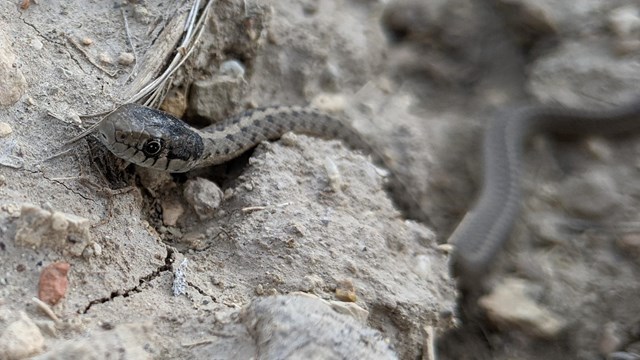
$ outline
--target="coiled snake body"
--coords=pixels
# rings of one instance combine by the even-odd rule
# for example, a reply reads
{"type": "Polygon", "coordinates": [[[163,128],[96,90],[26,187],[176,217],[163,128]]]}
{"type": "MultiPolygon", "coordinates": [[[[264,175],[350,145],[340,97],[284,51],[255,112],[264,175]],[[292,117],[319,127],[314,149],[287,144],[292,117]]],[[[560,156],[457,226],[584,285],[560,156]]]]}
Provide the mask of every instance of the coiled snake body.
{"type": "MultiPolygon", "coordinates": [[[[536,132],[549,132],[561,134],[616,134],[640,129],[640,102],[607,110],[594,111],[538,106],[525,106],[501,111],[485,130],[483,150],[484,162],[483,185],[476,204],[467,214],[451,236],[449,242],[455,245],[453,261],[455,273],[464,287],[475,287],[508,237],[519,210],[521,197],[519,181],[523,149],[527,138],[536,132]]],[[[223,163],[239,155],[262,141],[276,139],[288,131],[344,140],[349,145],[375,154],[370,146],[348,125],[316,110],[304,107],[269,107],[250,110],[218,124],[199,130],[193,129],[178,119],[161,111],[134,104],[127,104],[118,108],[99,124],[97,137],[113,154],[138,165],[171,172],[185,172],[195,168],[223,163]]]]}

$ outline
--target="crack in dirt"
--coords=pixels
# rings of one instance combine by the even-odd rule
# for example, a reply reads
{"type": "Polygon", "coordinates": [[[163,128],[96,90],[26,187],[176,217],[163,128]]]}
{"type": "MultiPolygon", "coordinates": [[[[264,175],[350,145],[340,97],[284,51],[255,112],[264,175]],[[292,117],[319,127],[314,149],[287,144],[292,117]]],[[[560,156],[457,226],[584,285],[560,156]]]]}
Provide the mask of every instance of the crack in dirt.
{"type": "Polygon", "coordinates": [[[164,264],[151,273],[140,278],[137,285],[129,289],[112,291],[109,296],[93,300],[92,299],[83,310],[78,311],[79,314],[87,314],[89,310],[93,307],[93,305],[106,303],[119,296],[126,298],[134,294],[140,293],[144,290],[140,287],[146,283],[148,283],[157,278],[162,274],[168,271],[171,271],[171,266],[174,260],[176,251],[167,246],[167,255],[164,260],[164,264]]]}
{"type": "Polygon", "coordinates": [[[47,41],[51,43],[62,46],[65,44],[56,41],[46,36],[40,31],[32,24],[26,21],[25,19],[21,18],[19,19],[27,26],[31,28],[36,32],[38,36],[47,41]]]}
{"type": "Polygon", "coordinates": [[[218,301],[216,297],[212,295],[208,294],[203,290],[193,283],[188,281],[187,280],[187,285],[188,285],[193,288],[201,295],[210,299],[215,303],[218,303],[218,301]]]}
{"type": "Polygon", "coordinates": [[[41,173],[43,178],[50,181],[54,183],[56,183],[62,186],[69,191],[75,195],[76,195],[86,200],[91,201],[95,203],[97,201],[96,200],[89,197],[80,193],[68,186],[64,183],[58,180],[51,178],[47,177],[44,173],[41,173]]]}

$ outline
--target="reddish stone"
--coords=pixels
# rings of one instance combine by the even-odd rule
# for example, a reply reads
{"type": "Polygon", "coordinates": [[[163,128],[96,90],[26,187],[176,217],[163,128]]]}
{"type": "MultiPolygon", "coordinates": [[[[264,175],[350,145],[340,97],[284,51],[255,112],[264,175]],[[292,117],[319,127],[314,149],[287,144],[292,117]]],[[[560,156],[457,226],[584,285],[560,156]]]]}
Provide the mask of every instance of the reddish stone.
{"type": "Polygon", "coordinates": [[[65,295],[68,287],[68,280],[67,275],[70,268],[70,264],[62,262],[58,262],[49,265],[43,269],[40,276],[38,294],[38,298],[44,302],[53,305],[57,304],[65,295]]]}

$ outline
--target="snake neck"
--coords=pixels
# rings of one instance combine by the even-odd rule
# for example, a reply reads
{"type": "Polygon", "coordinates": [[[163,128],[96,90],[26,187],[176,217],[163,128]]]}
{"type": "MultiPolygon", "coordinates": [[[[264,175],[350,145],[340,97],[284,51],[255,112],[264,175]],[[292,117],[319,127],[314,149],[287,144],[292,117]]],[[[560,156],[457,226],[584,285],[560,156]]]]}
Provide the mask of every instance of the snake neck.
{"type": "Polygon", "coordinates": [[[224,163],[238,156],[263,141],[277,139],[287,132],[310,135],[323,138],[334,138],[344,140],[348,146],[366,151],[370,148],[350,126],[336,119],[313,108],[296,106],[277,106],[249,110],[220,123],[204,128],[199,132],[205,144],[203,154],[195,167],[202,167],[224,163]]]}

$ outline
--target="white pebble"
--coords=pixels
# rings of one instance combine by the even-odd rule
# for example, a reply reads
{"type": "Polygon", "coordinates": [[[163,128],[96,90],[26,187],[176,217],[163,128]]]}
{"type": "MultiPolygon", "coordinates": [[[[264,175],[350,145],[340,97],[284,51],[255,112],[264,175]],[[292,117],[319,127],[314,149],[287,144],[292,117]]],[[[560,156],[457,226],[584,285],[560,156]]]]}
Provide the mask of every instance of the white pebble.
{"type": "Polygon", "coordinates": [[[108,64],[113,64],[113,59],[106,53],[102,53],[98,55],[98,58],[101,63],[108,64]]]}
{"type": "Polygon", "coordinates": [[[243,65],[239,61],[235,60],[230,60],[222,63],[220,67],[220,74],[230,76],[234,78],[243,78],[245,73],[245,69],[243,65]]]}
{"type": "Polygon", "coordinates": [[[12,129],[10,125],[8,123],[4,122],[0,122],[0,137],[4,137],[7,136],[12,133],[12,129]]]}
{"type": "Polygon", "coordinates": [[[133,54],[128,52],[124,52],[119,55],[118,60],[119,64],[124,65],[131,65],[135,60],[135,58],[133,54]]]}
{"type": "Polygon", "coordinates": [[[338,168],[336,164],[328,157],[326,157],[324,163],[324,167],[328,177],[331,188],[334,192],[340,191],[342,184],[342,178],[338,168]]]}

